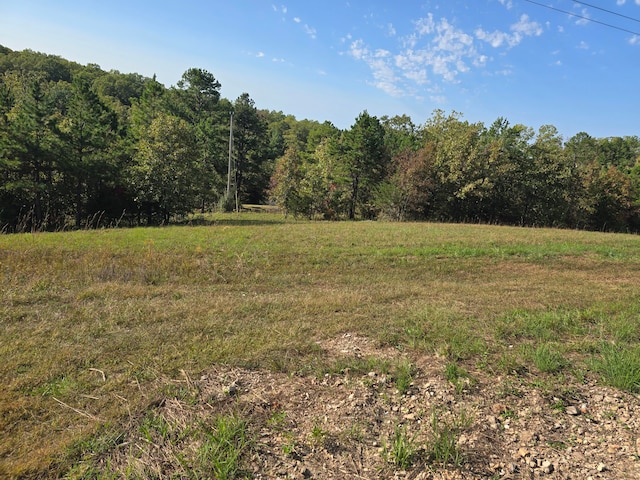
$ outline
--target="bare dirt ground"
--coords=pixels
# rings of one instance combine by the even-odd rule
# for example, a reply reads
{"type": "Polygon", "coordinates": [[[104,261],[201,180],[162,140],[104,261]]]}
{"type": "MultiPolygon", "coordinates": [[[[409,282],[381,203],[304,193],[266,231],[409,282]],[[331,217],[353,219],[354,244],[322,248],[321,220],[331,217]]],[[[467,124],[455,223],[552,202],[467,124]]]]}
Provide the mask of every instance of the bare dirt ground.
{"type": "MultiPolygon", "coordinates": [[[[473,380],[457,386],[444,377],[446,360],[435,356],[410,358],[415,367],[411,383],[404,393],[399,392],[393,377],[381,371],[303,376],[216,366],[196,380],[186,379],[199,391],[197,401],[190,404],[176,400],[167,400],[157,407],[157,413],[177,424],[185,425],[218,415],[234,413],[248,420],[254,440],[244,459],[244,476],[257,479],[395,479],[640,479],[640,397],[588,382],[571,384],[558,391],[551,392],[513,378],[469,372],[473,380]],[[454,425],[456,448],[462,455],[459,465],[443,464],[433,456],[434,414],[439,422],[435,430],[454,425]],[[408,443],[417,449],[410,464],[405,469],[393,462],[393,440],[395,432],[402,432],[408,443]]],[[[328,356],[339,358],[374,358],[394,360],[403,355],[397,350],[380,348],[372,341],[354,334],[343,335],[318,344],[328,356]]],[[[147,471],[169,474],[166,458],[160,447],[143,458],[147,471]]]]}

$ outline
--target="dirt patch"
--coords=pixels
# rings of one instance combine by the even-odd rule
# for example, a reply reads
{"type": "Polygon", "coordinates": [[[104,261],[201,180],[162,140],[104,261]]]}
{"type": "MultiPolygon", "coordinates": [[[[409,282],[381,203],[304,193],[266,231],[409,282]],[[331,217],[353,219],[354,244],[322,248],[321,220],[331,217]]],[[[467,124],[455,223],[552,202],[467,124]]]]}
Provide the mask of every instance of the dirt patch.
{"type": "MultiPolygon", "coordinates": [[[[639,397],[599,386],[592,382],[568,385],[556,392],[545,391],[517,378],[489,376],[480,372],[469,372],[452,382],[445,379],[445,359],[434,356],[412,358],[411,380],[401,392],[395,370],[348,371],[317,376],[300,376],[219,366],[214,366],[197,380],[185,379],[183,386],[197,392],[191,401],[166,400],[154,408],[154,415],[161,416],[175,429],[186,429],[195,422],[202,423],[221,415],[233,415],[246,420],[253,440],[243,459],[243,474],[254,479],[367,479],[390,478],[425,479],[640,479],[640,404],[639,397]],[[449,431],[455,441],[450,447],[459,457],[448,457],[446,464],[433,448],[443,431],[449,431]],[[414,451],[407,464],[398,463],[393,439],[403,438],[414,451]]],[[[187,458],[199,448],[197,438],[162,443],[149,438],[146,445],[139,441],[139,428],[123,443],[129,446],[113,453],[108,463],[135,471],[156,472],[161,477],[175,476],[182,478],[185,462],[179,463],[174,458],[187,458]],[[137,443],[144,453],[132,458],[131,447],[137,443]],[[180,454],[168,454],[170,449],[180,449],[180,454]]],[[[318,344],[330,358],[377,358],[400,362],[406,357],[395,349],[378,348],[373,341],[355,334],[345,334],[318,344]]]]}

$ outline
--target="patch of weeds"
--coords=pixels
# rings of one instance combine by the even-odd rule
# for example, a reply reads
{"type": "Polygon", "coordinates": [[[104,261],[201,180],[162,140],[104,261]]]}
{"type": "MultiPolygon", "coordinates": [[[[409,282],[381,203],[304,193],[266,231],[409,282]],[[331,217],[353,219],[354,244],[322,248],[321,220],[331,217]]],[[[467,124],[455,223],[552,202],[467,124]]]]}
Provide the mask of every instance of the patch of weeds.
{"type": "Polygon", "coordinates": [[[516,418],[516,414],[514,410],[507,408],[501,412],[500,415],[503,420],[511,419],[515,419],[516,418]]]}
{"type": "MultiPolygon", "coordinates": [[[[117,449],[123,441],[125,435],[122,431],[107,425],[91,436],[77,440],[71,446],[67,448],[59,462],[60,465],[74,465],[69,472],[76,470],[76,468],[87,468],[92,471],[94,469],[88,465],[93,464],[93,460],[97,459],[110,453],[117,449]]],[[[81,478],[95,478],[90,475],[81,478]]]]}
{"type": "Polygon", "coordinates": [[[567,364],[566,360],[561,353],[548,344],[544,343],[536,347],[532,354],[532,360],[537,369],[544,373],[557,373],[564,369],[567,364]]]}
{"type": "Polygon", "coordinates": [[[447,310],[428,308],[423,311],[417,313],[414,318],[409,321],[405,327],[405,336],[409,345],[418,350],[434,351],[439,355],[455,361],[466,359],[474,355],[480,354],[488,349],[483,339],[477,336],[472,319],[461,317],[447,310]]]}
{"type": "Polygon", "coordinates": [[[292,456],[295,454],[296,448],[296,441],[294,435],[290,432],[285,433],[285,441],[282,446],[282,450],[285,455],[292,456]]]}
{"type": "Polygon", "coordinates": [[[410,362],[407,358],[403,358],[403,359],[396,363],[394,376],[396,387],[398,391],[401,395],[405,394],[408,390],[413,380],[413,378],[417,370],[415,365],[410,362]]]}
{"type": "Polygon", "coordinates": [[[142,421],[139,427],[139,431],[145,440],[146,440],[150,443],[163,444],[169,439],[172,429],[168,421],[161,415],[155,414],[154,412],[150,412],[142,421]]]}
{"type": "Polygon", "coordinates": [[[364,440],[365,436],[365,431],[361,423],[354,420],[351,424],[348,429],[344,430],[341,435],[345,438],[355,442],[360,442],[364,440]]]}
{"type": "Polygon", "coordinates": [[[473,380],[469,374],[465,369],[454,362],[448,362],[445,368],[445,377],[448,381],[454,385],[457,394],[461,394],[468,387],[473,383],[473,380]]]}
{"type": "Polygon", "coordinates": [[[413,463],[418,452],[418,448],[416,440],[417,434],[410,436],[407,431],[406,426],[396,426],[390,445],[383,441],[383,449],[382,453],[384,458],[387,462],[391,463],[404,470],[410,467],[413,463]]]}
{"type": "Polygon", "coordinates": [[[525,394],[522,388],[521,382],[512,381],[511,379],[506,379],[499,388],[497,392],[498,397],[505,398],[511,396],[519,398],[522,398],[525,394]]]}
{"type": "Polygon", "coordinates": [[[332,365],[327,365],[320,369],[318,373],[318,378],[320,378],[326,374],[348,374],[365,375],[373,371],[388,374],[391,369],[391,364],[389,360],[376,357],[355,358],[355,357],[338,358],[332,365]]]}
{"type": "Polygon", "coordinates": [[[77,382],[66,376],[62,376],[60,377],[56,377],[30,390],[29,394],[40,396],[51,396],[55,397],[59,396],[63,396],[71,390],[77,387],[77,382]]]}
{"type": "Polygon", "coordinates": [[[640,392],[640,347],[622,346],[607,344],[601,350],[601,355],[599,359],[594,360],[594,368],[602,377],[607,384],[621,390],[636,393],[640,392]]]}
{"type": "Polygon", "coordinates": [[[236,478],[242,474],[242,457],[250,447],[252,443],[249,433],[247,422],[232,415],[230,416],[219,416],[216,420],[212,431],[206,432],[206,436],[198,451],[199,464],[202,472],[206,474],[210,471],[217,480],[228,480],[236,478]]]}
{"type": "Polygon", "coordinates": [[[565,450],[569,447],[568,446],[565,442],[561,441],[548,441],[547,443],[549,447],[550,447],[557,450],[565,450]]]}
{"type": "Polygon", "coordinates": [[[427,340],[428,336],[422,324],[420,324],[417,322],[407,322],[407,324],[404,328],[404,334],[405,340],[408,346],[413,349],[417,349],[423,345],[427,340]]]}
{"type": "Polygon", "coordinates": [[[428,448],[429,457],[433,463],[441,465],[443,467],[450,465],[456,468],[460,467],[464,462],[464,454],[458,444],[460,434],[471,425],[472,419],[463,411],[460,412],[451,419],[447,419],[441,410],[434,409],[431,418],[431,432],[432,438],[428,448]]]}
{"type": "Polygon", "coordinates": [[[551,402],[551,409],[557,412],[564,412],[566,407],[566,402],[560,398],[554,397],[553,402],[552,404],[551,402]]]}
{"type": "Polygon", "coordinates": [[[640,340],[640,325],[637,320],[638,316],[637,312],[633,312],[632,314],[620,314],[611,319],[608,325],[608,330],[610,330],[613,340],[617,343],[638,343],[640,340]]]}
{"type": "Polygon", "coordinates": [[[506,374],[518,376],[524,376],[528,371],[527,367],[521,362],[518,356],[515,352],[508,351],[501,354],[496,363],[496,366],[498,370],[506,374]]]}
{"type": "Polygon", "coordinates": [[[278,430],[282,428],[284,425],[288,414],[284,411],[277,411],[272,413],[271,417],[267,421],[267,425],[272,428],[274,428],[278,430]]]}
{"type": "Polygon", "coordinates": [[[321,444],[328,433],[329,432],[325,430],[316,422],[313,427],[310,435],[315,444],[317,445],[321,444]]]}

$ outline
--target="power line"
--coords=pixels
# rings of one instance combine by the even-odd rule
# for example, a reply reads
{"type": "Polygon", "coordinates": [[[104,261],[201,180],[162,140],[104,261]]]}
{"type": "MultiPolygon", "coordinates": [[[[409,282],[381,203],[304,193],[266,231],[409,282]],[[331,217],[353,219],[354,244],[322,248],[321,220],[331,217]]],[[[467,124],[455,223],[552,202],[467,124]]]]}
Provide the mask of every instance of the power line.
{"type": "Polygon", "coordinates": [[[603,11],[607,13],[621,17],[627,19],[640,23],[640,19],[639,19],[618,13],[604,8],[600,7],[584,2],[577,0],[571,0],[576,3],[590,7],[599,10],[603,11]]]}
{"type": "Polygon", "coordinates": [[[640,36],[640,33],[633,31],[604,22],[592,19],[591,18],[563,10],[531,0],[524,0],[527,2],[562,13],[585,20],[628,33],[638,36],[640,36]]]}

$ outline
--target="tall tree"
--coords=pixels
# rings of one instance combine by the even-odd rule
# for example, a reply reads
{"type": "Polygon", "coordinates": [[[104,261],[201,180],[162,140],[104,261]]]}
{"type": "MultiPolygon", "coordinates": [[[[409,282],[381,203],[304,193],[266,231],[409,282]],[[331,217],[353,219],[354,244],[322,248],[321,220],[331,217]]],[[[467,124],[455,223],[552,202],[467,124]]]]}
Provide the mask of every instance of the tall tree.
{"type": "Polygon", "coordinates": [[[97,212],[86,212],[85,207],[88,200],[100,187],[113,171],[109,150],[116,135],[117,123],[115,114],[101,102],[97,94],[93,91],[89,82],[84,76],[80,75],[73,79],[72,88],[72,96],[66,114],[60,124],[60,134],[63,141],[64,173],[70,191],[74,191],[75,219],[76,228],[82,227],[83,215],[97,212]]]}
{"type": "Polygon", "coordinates": [[[200,208],[203,214],[207,207],[216,201],[223,183],[221,174],[216,168],[226,151],[226,141],[222,142],[219,133],[220,112],[217,107],[220,100],[220,91],[221,85],[210,72],[199,68],[191,68],[184,73],[177,86],[172,92],[174,97],[173,107],[176,114],[190,123],[195,134],[198,156],[196,168],[199,172],[200,184],[198,189],[200,208]]]}
{"type": "Polygon", "coordinates": [[[50,85],[40,73],[24,74],[12,73],[4,76],[2,84],[2,135],[4,139],[0,154],[3,183],[2,188],[8,200],[4,205],[7,217],[13,217],[11,222],[14,226],[20,220],[25,228],[41,229],[50,227],[49,223],[52,219],[51,202],[55,200],[52,187],[57,166],[56,148],[57,144],[54,132],[55,114],[50,95],[50,85]]]}
{"type": "Polygon", "coordinates": [[[233,139],[235,166],[235,186],[241,202],[259,203],[266,197],[273,166],[269,161],[267,137],[267,124],[256,108],[254,102],[247,93],[243,93],[234,103],[234,116],[233,139]]]}
{"type": "Polygon", "coordinates": [[[349,219],[355,219],[358,209],[363,216],[368,217],[372,216],[373,212],[370,204],[375,187],[386,177],[389,157],[385,144],[385,130],[377,117],[369,115],[366,110],[357,117],[350,130],[345,133],[343,145],[344,160],[347,166],[351,181],[350,192],[349,219]]]}
{"type": "Polygon", "coordinates": [[[189,213],[195,206],[197,187],[197,151],[194,132],[187,122],[177,117],[161,113],[154,119],[140,142],[136,156],[136,163],[132,172],[138,192],[138,201],[146,215],[147,223],[167,223],[173,215],[189,213]]]}

